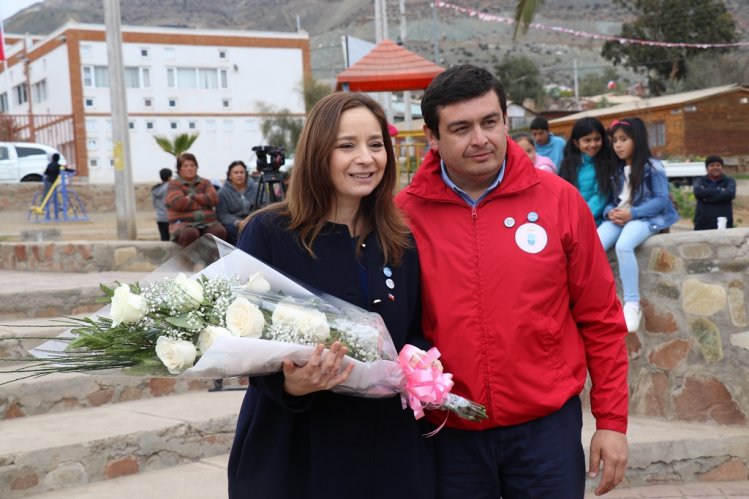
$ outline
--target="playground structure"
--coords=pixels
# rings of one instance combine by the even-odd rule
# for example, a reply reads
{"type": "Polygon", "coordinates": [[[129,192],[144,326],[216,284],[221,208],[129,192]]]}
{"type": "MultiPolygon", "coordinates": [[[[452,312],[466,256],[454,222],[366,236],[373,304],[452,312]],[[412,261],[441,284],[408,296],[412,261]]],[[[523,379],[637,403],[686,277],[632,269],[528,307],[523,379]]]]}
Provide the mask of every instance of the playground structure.
{"type": "Polygon", "coordinates": [[[44,183],[45,188],[36,192],[26,218],[35,223],[64,222],[74,222],[89,221],[85,207],[75,190],[69,187],[70,182],[76,171],[61,170],[56,180],[47,189],[48,183],[44,183]]]}

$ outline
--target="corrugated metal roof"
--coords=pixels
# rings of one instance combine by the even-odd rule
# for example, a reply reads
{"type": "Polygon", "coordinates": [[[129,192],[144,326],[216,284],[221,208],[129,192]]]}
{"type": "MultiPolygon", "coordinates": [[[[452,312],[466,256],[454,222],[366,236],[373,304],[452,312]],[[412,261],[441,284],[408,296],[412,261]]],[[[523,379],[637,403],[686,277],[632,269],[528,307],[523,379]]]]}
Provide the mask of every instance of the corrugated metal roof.
{"type": "Polygon", "coordinates": [[[663,96],[648,98],[635,102],[623,103],[615,106],[585,111],[548,121],[551,124],[560,124],[575,121],[584,117],[596,117],[626,114],[640,110],[648,110],[656,108],[672,106],[694,102],[725,93],[738,89],[749,91],[749,87],[746,87],[736,84],[727,85],[663,96]]]}

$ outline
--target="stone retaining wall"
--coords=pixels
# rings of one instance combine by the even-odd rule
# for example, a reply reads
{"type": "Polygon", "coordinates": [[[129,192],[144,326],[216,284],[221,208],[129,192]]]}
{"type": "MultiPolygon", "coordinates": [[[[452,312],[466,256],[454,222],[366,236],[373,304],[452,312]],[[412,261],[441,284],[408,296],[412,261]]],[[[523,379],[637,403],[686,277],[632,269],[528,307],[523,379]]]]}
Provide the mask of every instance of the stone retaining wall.
{"type": "MultiPolygon", "coordinates": [[[[749,321],[747,317],[747,274],[749,270],[749,229],[736,228],[723,231],[686,232],[653,236],[637,250],[644,319],[639,331],[628,336],[627,342],[630,359],[630,407],[633,415],[688,421],[739,424],[749,424],[749,321]]],[[[87,272],[108,271],[151,271],[178,251],[179,247],[172,243],[137,241],[78,241],[39,243],[0,243],[0,269],[12,270],[87,272]]],[[[617,274],[616,260],[612,251],[609,258],[617,274]]]]}
{"type": "Polygon", "coordinates": [[[0,243],[0,269],[19,271],[84,272],[123,271],[144,272],[153,271],[182,248],[173,242],[149,241],[60,241],[58,242],[12,242],[0,243]]]}
{"type": "MultiPolygon", "coordinates": [[[[0,212],[6,211],[21,212],[27,211],[32,204],[35,194],[42,189],[42,182],[23,182],[21,183],[0,183],[0,212]]],[[[114,198],[114,184],[73,184],[72,187],[81,199],[88,213],[115,212],[114,198]]],[[[135,195],[136,211],[153,211],[151,196],[151,187],[157,182],[153,184],[138,184],[134,185],[135,195]]]]}
{"type": "MultiPolygon", "coordinates": [[[[630,359],[629,385],[631,414],[636,415],[687,421],[711,422],[721,424],[746,424],[749,416],[749,324],[747,320],[747,272],[749,268],[749,229],[731,229],[722,231],[687,232],[652,236],[637,252],[644,319],[638,332],[629,335],[627,340],[630,359]]],[[[610,255],[614,271],[618,273],[613,250],[610,255]]]]}

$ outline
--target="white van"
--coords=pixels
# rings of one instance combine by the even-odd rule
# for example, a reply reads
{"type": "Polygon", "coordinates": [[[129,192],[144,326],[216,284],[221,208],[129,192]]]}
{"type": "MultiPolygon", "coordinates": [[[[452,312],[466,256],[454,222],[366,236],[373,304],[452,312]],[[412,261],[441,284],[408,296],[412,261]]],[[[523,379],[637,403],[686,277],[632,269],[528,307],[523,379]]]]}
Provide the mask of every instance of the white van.
{"type": "Polygon", "coordinates": [[[13,182],[42,181],[45,169],[51,158],[52,154],[56,153],[60,154],[60,164],[64,166],[67,162],[62,154],[54,148],[41,144],[26,142],[0,142],[0,182],[13,182]]]}

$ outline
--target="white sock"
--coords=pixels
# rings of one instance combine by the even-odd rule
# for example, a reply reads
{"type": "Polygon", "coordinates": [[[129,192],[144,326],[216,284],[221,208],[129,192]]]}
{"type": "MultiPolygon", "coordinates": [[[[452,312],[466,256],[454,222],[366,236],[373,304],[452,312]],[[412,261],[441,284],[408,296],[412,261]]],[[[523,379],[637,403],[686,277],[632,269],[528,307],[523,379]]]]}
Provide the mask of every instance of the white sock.
{"type": "Polygon", "coordinates": [[[640,309],[640,305],[639,301],[627,301],[629,302],[625,302],[625,306],[627,306],[636,310],[638,310],[640,309]]]}

